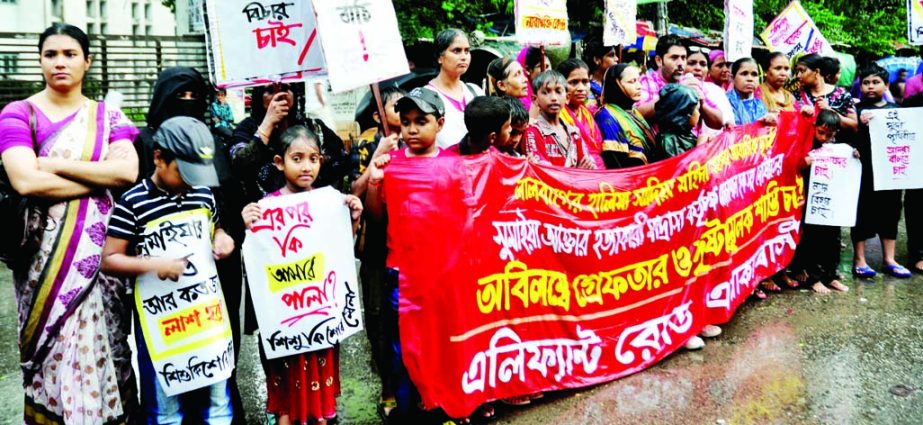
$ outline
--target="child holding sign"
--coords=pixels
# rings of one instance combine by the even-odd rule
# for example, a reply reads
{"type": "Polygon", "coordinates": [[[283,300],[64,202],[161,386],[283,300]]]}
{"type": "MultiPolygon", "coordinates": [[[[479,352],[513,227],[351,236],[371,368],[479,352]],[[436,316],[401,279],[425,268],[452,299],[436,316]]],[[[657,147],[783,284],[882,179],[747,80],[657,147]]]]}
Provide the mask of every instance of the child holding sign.
{"type": "Polygon", "coordinates": [[[136,331],[142,407],[146,423],[181,423],[185,418],[195,423],[230,424],[233,417],[228,379],[234,364],[229,324],[213,261],[224,258],[234,250],[234,240],[218,227],[218,211],[210,187],[220,184],[212,160],[215,144],[205,123],[191,117],[179,116],[165,121],[154,135],[154,173],[123,194],[113,212],[102,255],[101,270],[106,273],[136,278],[136,331]],[[152,296],[146,294],[154,287],[167,288],[152,296]],[[215,383],[211,376],[225,376],[215,383]],[[159,326],[150,326],[155,319],[159,326]],[[136,255],[128,255],[129,248],[136,255]]]}
{"type": "MultiPolygon", "coordinates": [[[[301,424],[325,424],[336,416],[336,397],[340,392],[338,347],[334,347],[270,360],[262,359],[267,379],[267,411],[276,416],[278,425],[301,424]]],[[[278,150],[273,159],[276,168],[284,175],[286,182],[282,188],[265,196],[270,197],[300,193],[310,190],[320,171],[322,163],[321,148],[316,135],[302,125],[288,128],[281,136],[278,150]]],[[[359,198],[353,195],[344,195],[344,201],[350,210],[354,234],[363,209],[359,198]]],[[[262,212],[258,203],[250,203],[244,209],[241,215],[248,230],[258,221],[262,219],[262,212]]]]}
{"type": "MultiPolygon", "coordinates": [[[[796,250],[793,262],[793,269],[797,270],[799,274],[807,274],[807,282],[812,284],[812,289],[818,293],[830,293],[829,287],[839,291],[846,292],[849,288],[840,282],[841,277],[837,274],[840,252],[840,228],[835,226],[812,225],[803,223],[802,227],[803,231],[801,240],[796,250]]],[[[834,143],[841,124],[840,115],[833,110],[823,109],[818,113],[815,124],[815,135],[812,149],[816,149],[827,143],[834,143]]],[[[810,167],[805,171],[804,187],[810,187],[810,167]]],[[[809,167],[813,162],[813,157],[809,154],[805,159],[805,164],[809,167]]],[[[858,151],[854,151],[855,156],[859,156],[858,151]]]]}
{"type": "Polygon", "coordinates": [[[862,163],[862,174],[855,226],[851,229],[851,237],[854,247],[854,261],[853,274],[858,277],[874,277],[877,272],[866,263],[865,251],[866,241],[876,236],[880,238],[883,250],[884,267],[888,274],[900,278],[911,278],[911,272],[895,261],[896,241],[902,206],[902,190],[888,190],[874,191],[873,166],[871,160],[871,137],[869,131],[869,123],[873,116],[873,110],[899,108],[897,104],[886,101],[883,97],[888,88],[889,71],[874,63],[859,72],[862,101],[856,106],[860,118],[859,131],[855,139],[862,163]]]}

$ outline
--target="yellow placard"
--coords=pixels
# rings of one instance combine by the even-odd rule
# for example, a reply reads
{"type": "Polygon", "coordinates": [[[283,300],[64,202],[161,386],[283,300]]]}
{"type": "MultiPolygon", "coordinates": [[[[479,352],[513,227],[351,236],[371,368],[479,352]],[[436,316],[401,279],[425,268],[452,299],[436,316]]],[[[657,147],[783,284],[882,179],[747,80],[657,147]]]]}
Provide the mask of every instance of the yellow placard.
{"type": "Polygon", "coordinates": [[[270,291],[274,293],[296,286],[319,281],[326,276],[324,265],[324,257],[323,253],[319,252],[306,258],[287,264],[268,265],[265,268],[270,291]]]}

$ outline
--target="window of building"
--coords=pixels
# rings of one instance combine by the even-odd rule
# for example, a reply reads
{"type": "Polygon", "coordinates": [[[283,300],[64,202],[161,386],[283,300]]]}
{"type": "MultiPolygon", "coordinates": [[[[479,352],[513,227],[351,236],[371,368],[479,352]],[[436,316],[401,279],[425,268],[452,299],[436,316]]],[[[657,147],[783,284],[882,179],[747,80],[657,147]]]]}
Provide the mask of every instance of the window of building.
{"type": "Polygon", "coordinates": [[[99,2],[100,17],[103,18],[107,18],[108,14],[107,11],[108,7],[107,6],[107,2],[104,0],[99,2]]]}
{"type": "MultiPolygon", "coordinates": [[[[0,55],[0,73],[7,74],[12,74],[17,72],[17,60],[18,62],[17,54],[13,53],[4,53],[0,55]]],[[[4,1],[3,3],[9,3],[4,1]]]]}
{"type": "Polygon", "coordinates": [[[51,0],[51,15],[60,19],[63,15],[63,0],[51,0]]]}
{"type": "Polygon", "coordinates": [[[0,4],[16,4],[17,2],[17,0],[0,0],[0,4]]]}

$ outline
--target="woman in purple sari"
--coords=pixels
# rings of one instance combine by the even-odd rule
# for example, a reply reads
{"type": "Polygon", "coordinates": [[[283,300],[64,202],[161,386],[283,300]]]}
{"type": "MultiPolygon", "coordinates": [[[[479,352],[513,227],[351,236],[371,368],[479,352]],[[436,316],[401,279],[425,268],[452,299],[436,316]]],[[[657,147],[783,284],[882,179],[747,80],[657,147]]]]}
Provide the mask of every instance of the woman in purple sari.
{"type": "Polygon", "coordinates": [[[24,390],[24,423],[60,424],[67,423],[103,424],[129,422],[137,401],[126,336],[130,317],[122,314],[124,289],[119,280],[99,273],[99,264],[108,220],[114,205],[109,189],[130,185],[136,178],[139,163],[131,142],[138,133],[122,112],[87,98],[82,94],[83,80],[90,65],[89,42],[84,32],[68,24],[53,24],[39,38],[40,63],[46,84],[45,89],[23,101],[12,102],[0,114],[0,152],[8,176],[15,190],[41,206],[30,209],[26,223],[28,232],[37,243],[37,252],[12,269],[19,312],[19,341],[24,390]]]}

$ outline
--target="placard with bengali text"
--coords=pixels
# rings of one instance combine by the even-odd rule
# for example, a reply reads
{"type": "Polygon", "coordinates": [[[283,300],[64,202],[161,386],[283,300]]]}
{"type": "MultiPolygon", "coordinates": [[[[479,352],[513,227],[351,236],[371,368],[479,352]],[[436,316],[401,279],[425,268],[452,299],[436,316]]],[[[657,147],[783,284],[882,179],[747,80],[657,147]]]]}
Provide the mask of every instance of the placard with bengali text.
{"type": "Polygon", "coordinates": [[[254,224],[247,232],[242,251],[248,282],[260,330],[260,341],[269,359],[329,348],[363,328],[350,217],[342,194],[329,187],[297,194],[265,198],[259,202],[262,212],[262,219],[254,224]]]}

